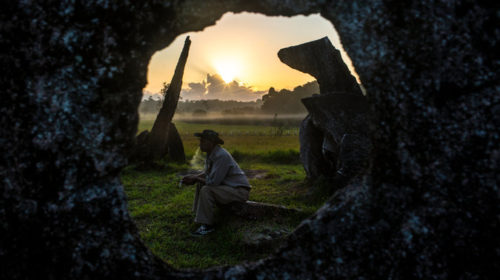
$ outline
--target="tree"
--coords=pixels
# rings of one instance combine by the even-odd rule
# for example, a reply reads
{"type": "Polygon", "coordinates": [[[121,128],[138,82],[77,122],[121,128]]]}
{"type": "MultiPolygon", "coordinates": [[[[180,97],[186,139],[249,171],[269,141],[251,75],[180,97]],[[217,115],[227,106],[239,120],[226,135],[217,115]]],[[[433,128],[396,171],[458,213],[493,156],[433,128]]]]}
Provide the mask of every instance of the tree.
{"type": "Polygon", "coordinates": [[[269,90],[268,93],[262,97],[263,103],[261,107],[262,111],[268,113],[291,114],[304,113],[307,111],[301,102],[301,98],[307,97],[319,92],[319,86],[317,82],[310,82],[303,85],[295,87],[292,91],[285,89],[283,89],[278,92],[272,86],[269,90]]]}

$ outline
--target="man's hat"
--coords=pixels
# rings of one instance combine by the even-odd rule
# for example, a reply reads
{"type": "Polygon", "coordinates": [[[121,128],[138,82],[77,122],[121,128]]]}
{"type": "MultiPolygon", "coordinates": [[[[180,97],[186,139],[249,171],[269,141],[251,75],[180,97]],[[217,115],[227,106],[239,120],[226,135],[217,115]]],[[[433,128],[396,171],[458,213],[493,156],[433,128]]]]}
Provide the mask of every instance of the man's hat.
{"type": "Polygon", "coordinates": [[[220,140],[218,133],[212,130],[203,130],[203,132],[199,133],[194,133],[194,136],[207,139],[208,140],[216,144],[224,144],[224,142],[221,138],[220,140]]]}

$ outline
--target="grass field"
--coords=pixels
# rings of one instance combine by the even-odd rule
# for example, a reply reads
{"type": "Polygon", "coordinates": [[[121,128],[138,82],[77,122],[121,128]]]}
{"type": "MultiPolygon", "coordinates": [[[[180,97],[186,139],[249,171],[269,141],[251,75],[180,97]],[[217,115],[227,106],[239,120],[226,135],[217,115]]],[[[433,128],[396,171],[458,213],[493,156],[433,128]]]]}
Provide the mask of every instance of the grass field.
{"type": "MultiPolygon", "coordinates": [[[[251,248],[243,241],[248,236],[262,231],[275,230],[292,231],[303,219],[312,214],[321,206],[325,198],[320,193],[313,196],[304,196],[310,187],[305,180],[305,175],[299,160],[299,143],[297,134],[276,134],[275,127],[267,125],[248,125],[200,124],[177,121],[176,125],[183,140],[186,154],[189,159],[195,154],[199,141],[192,133],[206,129],[212,129],[218,131],[225,142],[224,147],[230,151],[243,169],[257,171],[264,175],[249,180],[252,186],[249,200],[283,205],[287,207],[301,209],[301,212],[281,217],[255,220],[246,220],[218,212],[215,232],[208,236],[201,238],[192,237],[189,233],[196,229],[197,225],[193,223],[194,215],[191,211],[192,202],[194,197],[194,186],[179,186],[180,175],[191,169],[189,163],[179,164],[171,163],[166,160],[159,162],[158,167],[153,170],[138,170],[134,165],[125,168],[121,176],[128,198],[130,212],[138,227],[143,240],[155,254],[176,268],[205,268],[213,266],[230,265],[266,257],[276,248],[269,246],[265,248],[251,248]]],[[[145,120],[140,123],[139,132],[152,126],[152,121],[145,120]]],[[[291,127],[290,131],[298,131],[298,127],[291,127]]]]}

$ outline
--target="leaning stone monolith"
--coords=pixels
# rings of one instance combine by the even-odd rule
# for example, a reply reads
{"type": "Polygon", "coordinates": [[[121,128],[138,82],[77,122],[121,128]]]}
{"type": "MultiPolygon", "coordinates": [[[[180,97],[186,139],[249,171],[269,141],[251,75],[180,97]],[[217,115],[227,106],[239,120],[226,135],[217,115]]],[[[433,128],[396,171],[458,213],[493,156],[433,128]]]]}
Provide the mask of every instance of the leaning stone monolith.
{"type": "Polygon", "coordinates": [[[191,42],[188,35],[187,36],[173,76],[165,95],[163,103],[150,132],[144,131],[136,139],[136,148],[131,155],[131,160],[152,161],[163,157],[168,153],[173,161],[185,162],[185,156],[183,144],[177,129],[172,121],[178,102],[182,86],[182,79],[188,55],[191,42]]]}

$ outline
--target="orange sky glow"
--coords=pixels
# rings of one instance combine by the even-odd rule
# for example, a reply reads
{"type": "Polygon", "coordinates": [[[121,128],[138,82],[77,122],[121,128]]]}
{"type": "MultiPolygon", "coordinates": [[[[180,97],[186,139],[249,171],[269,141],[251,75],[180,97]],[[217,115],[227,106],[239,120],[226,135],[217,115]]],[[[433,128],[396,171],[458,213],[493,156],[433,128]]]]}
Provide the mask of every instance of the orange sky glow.
{"type": "Polygon", "coordinates": [[[276,55],[280,48],[296,45],[328,36],[333,45],[341,51],[344,60],[353,73],[355,73],[350,60],[341,45],[336,31],[331,23],[317,14],[307,16],[281,17],[270,17],[259,14],[245,13],[237,14],[227,13],[213,26],[207,27],[203,31],[186,33],[178,36],[170,46],[154,54],[150,62],[148,72],[148,83],[143,92],[156,93],[160,92],[163,82],[170,82],[186,36],[190,36],[192,42],[183,78],[183,89],[189,89],[189,83],[206,83],[208,74],[218,74],[227,84],[234,80],[239,85],[251,91],[259,92],[258,98],[271,87],[278,89],[292,89],[297,86],[315,80],[312,76],[293,69],[282,63],[276,55]]]}

